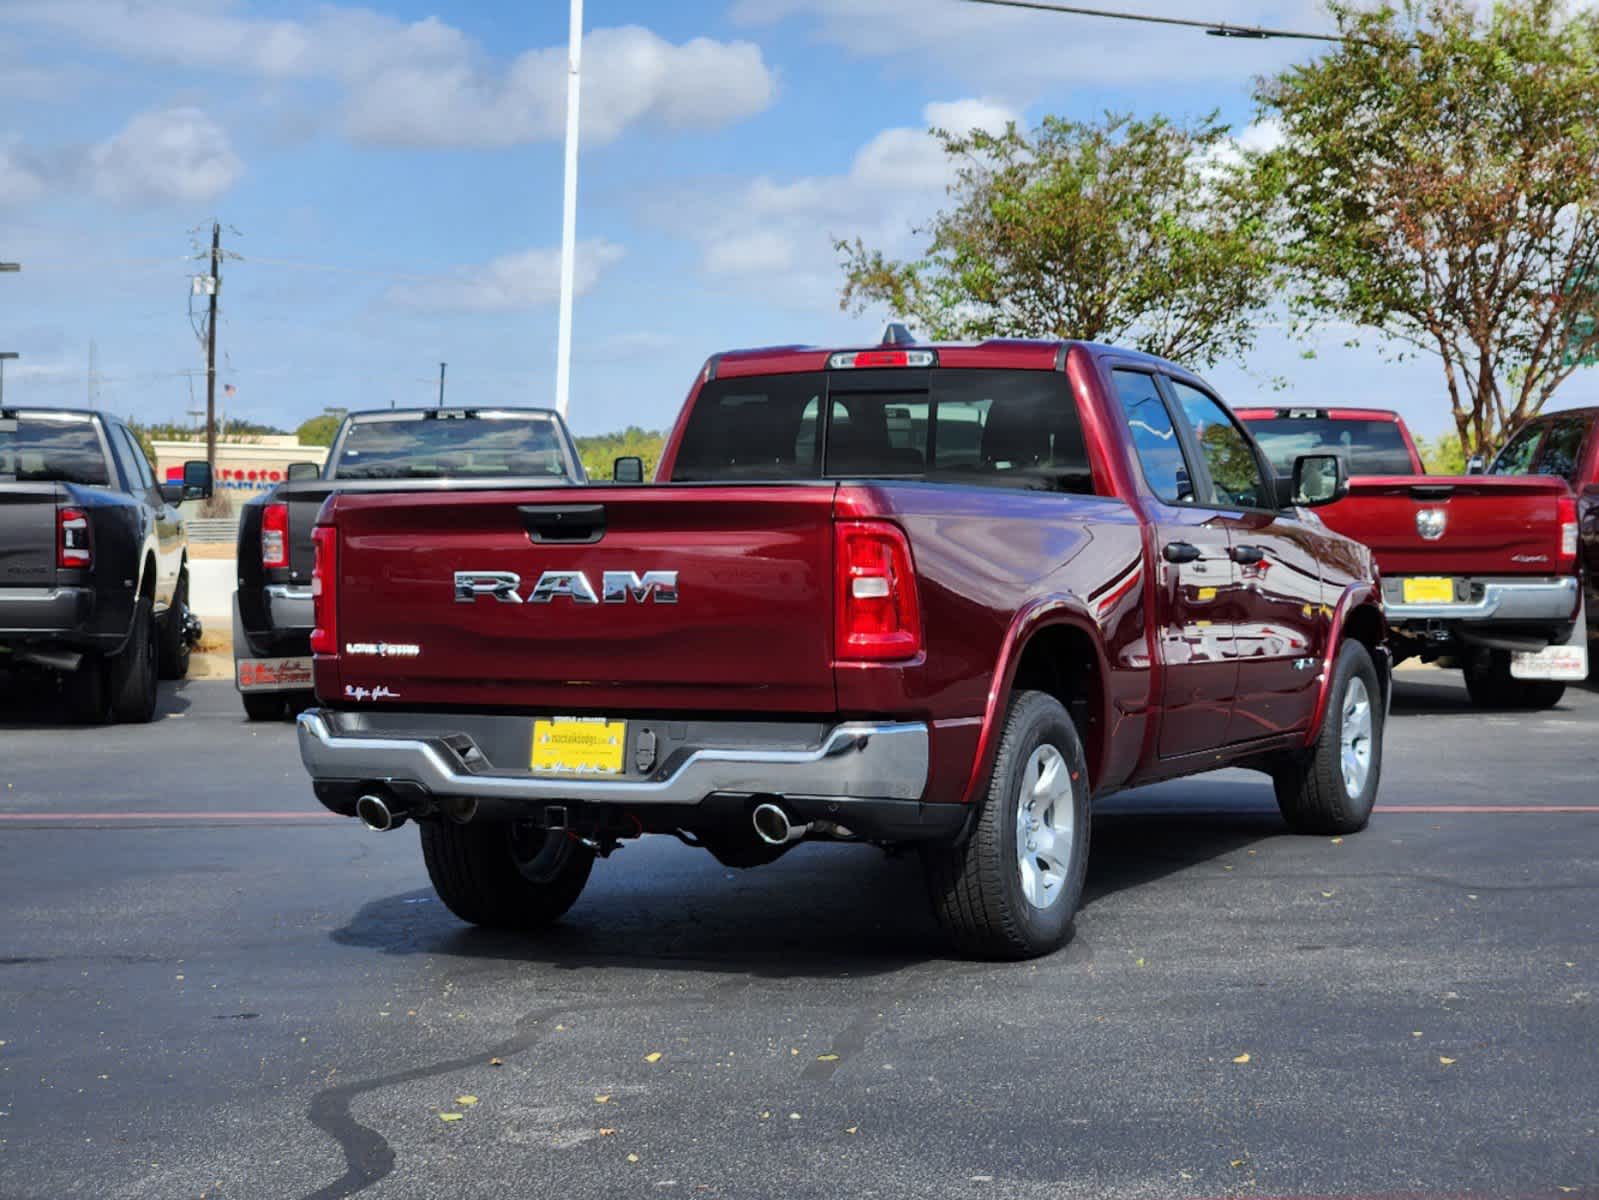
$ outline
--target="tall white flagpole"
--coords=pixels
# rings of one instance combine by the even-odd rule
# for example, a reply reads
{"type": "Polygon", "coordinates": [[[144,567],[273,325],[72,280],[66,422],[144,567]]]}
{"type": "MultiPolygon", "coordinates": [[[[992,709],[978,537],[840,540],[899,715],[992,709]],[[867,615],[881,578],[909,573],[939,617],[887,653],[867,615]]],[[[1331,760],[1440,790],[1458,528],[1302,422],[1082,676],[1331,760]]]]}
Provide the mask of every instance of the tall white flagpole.
{"type": "Polygon", "coordinates": [[[562,417],[567,415],[569,403],[572,314],[574,291],[574,272],[579,120],[580,72],[583,0],[570,0],[569,64],[566,119],[563,226],[556,384],[556,408],[562,417]]]}

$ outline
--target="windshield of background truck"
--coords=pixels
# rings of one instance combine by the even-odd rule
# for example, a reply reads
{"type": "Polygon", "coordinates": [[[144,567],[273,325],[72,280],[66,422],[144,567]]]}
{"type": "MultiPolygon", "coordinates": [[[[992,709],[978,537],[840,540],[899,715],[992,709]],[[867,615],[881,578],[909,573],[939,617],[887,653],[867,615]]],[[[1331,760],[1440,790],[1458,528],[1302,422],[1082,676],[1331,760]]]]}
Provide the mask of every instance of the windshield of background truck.
{"type": "Polygon", "coordinates": [[[29,482],[61,482],[91,485],[108,485],[108,468],[97,429],[89,418],[68,414],[20,413],[9,417],[0,417],[0,481],[29,482]]]}
{"type": "Polygon", "coordinates": [[[715,380],[702,387],[685,430],[672,472],[673,481],[769,481],[844,478],[912,479],[1091,493],[1093,483],[1075,401],[1062,374],[1036,371],[944,369],[922,370],[885,369],[787,374],[715,380]]]}
{"type": "Polygon", "coordinates": [[[389,419],[362,419],[352,423],[343,438],[331,477],[346,480],[385,479],[565,477],[567,472],[555,423],[545,416],[429,416],[407,415],[389,419]]]}
{"type": "Polygon", "coordinates": [[[1390,476],[1415,474],[1417,469],[1397,422],[1385,419],[1351,419],[1275,417],[1251,419],[1245,422],[1280,476],[1290,476],[1296,458],[1301,455],[1334,452],[1344,455],[1351,476],[1390,476]]]}

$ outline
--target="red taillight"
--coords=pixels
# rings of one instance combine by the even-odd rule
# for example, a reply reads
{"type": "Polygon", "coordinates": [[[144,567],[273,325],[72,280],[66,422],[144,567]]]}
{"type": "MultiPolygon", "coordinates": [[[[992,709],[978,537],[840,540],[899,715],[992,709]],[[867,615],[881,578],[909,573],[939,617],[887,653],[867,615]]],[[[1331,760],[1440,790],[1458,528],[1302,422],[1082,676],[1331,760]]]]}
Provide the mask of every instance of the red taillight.
{"type": "Polygon", "coordinates": [[[289,566],[288,535],[288,508],[286,503],[270,503],[263,508],[261,528],[261,552],[263,568],[280,568],[289,566]]]}
{"type": "Polygon", "coordinates": [[[1562,573],[1576,570],[1579,542],[1579,528],[1576,497],[1569,495],[1558,497],[1558,517],[1560,525],[1560,548],[1556,566],[1562,573]]]}
{"type": "Polygon", "coordinates": [[[337,575],[337,530],[331,526],[316,526],[312,534],[315,554],[312,582],[314,628],[311,637],[311,650],[314,655],[335,655],[338,651],[335,586],[337,575]]]}
{"type": "Polygon", "coordinates": [[[908,541],[898,526],[878,521],[848,521],[836,525],[836,554],[837,586],[834,652],[839,660],[887,661],[914,658],[922,649],[918,596],[908,541]]]}
{"type": "Polygon", "coordinates": [[[75,508],[63,507],[58,509],[58,567],[66,569],[83,569],[92,566],[92,548],[89,522],[85,511],[75,508]]]}

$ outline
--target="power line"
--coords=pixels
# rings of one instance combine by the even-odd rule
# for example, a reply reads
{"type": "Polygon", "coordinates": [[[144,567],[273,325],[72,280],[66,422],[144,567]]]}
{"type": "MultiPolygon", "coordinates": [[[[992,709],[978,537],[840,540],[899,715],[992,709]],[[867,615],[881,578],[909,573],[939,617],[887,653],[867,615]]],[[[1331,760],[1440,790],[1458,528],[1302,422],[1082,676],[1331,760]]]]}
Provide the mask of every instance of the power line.
{"type": "Polygon", "coordinates": [[[1332,34],[1294,31],[1256,26],[1237,25],[1226,22],[1162,16],[1052,3],[1047,0],[967,0],[967,2],[1120,20],[1200,29],[1212,36],[1260,40],[1271,39],[1291,39],[1343,43],[1366,44],[1366,40],[1332,34]]]}

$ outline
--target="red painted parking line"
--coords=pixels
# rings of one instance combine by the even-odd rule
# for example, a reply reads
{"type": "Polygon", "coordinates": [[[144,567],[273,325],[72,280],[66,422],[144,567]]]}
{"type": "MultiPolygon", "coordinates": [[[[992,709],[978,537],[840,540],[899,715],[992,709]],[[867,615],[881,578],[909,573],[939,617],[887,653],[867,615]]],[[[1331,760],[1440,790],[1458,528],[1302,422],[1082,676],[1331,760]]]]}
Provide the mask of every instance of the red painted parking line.
{"type": "Polygon", "coordinates": [[[255,812],[159,811],[65,812],[0,812],[0,822],[27,823],[83,823],[161,821],[262,823],[333,820],[336,815],[330,812],[313,810],[277,811],[264,810],[255,812]]]}
{"type": "Polygon", "coordinates": [[[1397,814],[1407,813],[1428,814],[1488,813],[1493,814],[1520,813],[1599,813],[1599,804],[1544,805],[1539,804],[1477,805],[1377,804],[1374,812],[1397,814]]]}

